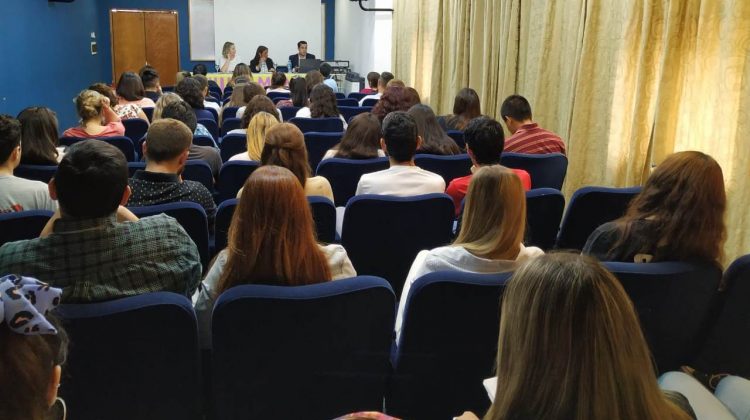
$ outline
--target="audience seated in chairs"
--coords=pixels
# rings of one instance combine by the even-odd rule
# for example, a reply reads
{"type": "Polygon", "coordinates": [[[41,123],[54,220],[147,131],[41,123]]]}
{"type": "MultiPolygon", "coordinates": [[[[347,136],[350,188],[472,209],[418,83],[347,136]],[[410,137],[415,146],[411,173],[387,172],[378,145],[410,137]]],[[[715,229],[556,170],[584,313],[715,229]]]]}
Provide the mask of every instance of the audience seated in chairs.
{"type": "Polygon", "coordinates": [[[517,95],[512,95],[505,99],[501,107],[500,113],[509,131],[512,135],[508,138],[505,144],[505,151],[510,152],[530,154],[536,154],[557,153],[566,154],[566,149],[565,144],[559,136],[552,132],[539,127],[537,123],[533,122],[531,108],[529,102],[523,96],[517,95]]]}
{"type": "Polygon", "coordinates": [[[140,106],[135,103],[121,103],[121,100],[111,87],[103,83],[95,83],[88,87],[88,89],[95,91],[107,97],[110,101],[110,105],[115,112],[122,120],[139,118],[148,122],[148,118],[140,106]]]}
{"type": "MultiPolygon", "coordinates": [[[[375,91],[371,94],[364,97],[359,101],[359,106],[364,106],[364,101],[370,99],[380,99],[386,88],[389,82],[394,79],[394,75],[389,72],[383,72],[378,75],[375,91]]],[[[372,73],[368,74],[368,79],[369,81],[370,74],[374,74],[372,73]]]]}
{"type": "MultiPolygon", "coordinates": [[[[501,124],[493,119],[486,117],[479,117],[470,121],[464,132],[464,136],[466,143],[467,152],[472,162],[472,172],[483,166],[500,164],[500,158],[504,145],[504,133],[501,124]]],[[[452,179],[445,192],[453,198],[456,209],[456,216],[460,213],[462,201],[466,195],[472,175],[468,175],[463,177],[452,179]]],[[[529,174],[525,170],[511,169],[520,179],[523,187],[527,191],[531,189],[531,182],[529,174]]]]}
{"type": "Polygon", "coordinates": [[[441,176],[417,167],[414,162],[414,156],[422,141],[417,132],[417,126],[415,120],[405,112],[397,111],[389,114],[382,123],[382,130],[381,147],[389,157],[390,165],[389,169],[362,175],[357,186],[356,195],[367,194],[375,194],[401,196],[410,196],[433,193],[443,193],[445,189],[445,181],[441,176]]]}
{"type": "Polygon", "coordinates": [[[199,81],[191,77],[192,78],[186,78],[179,82],[175,88],[175,93],[179,95],[182,99],[190,105],[196,115],[196,119],[214,119],[213,114],[204,107],[204,98],[199,81]]]}
{"type": "MultiPolygon", "coordinates": [[[[210,337],[211,313],[215,302],[221,293],[235,285],[250,283],[291,286],[318,283],[357,275],[343,247],[336,244],[322,246],[316,242],[312,214],[297,176],[285,168],[266,164],[253,172],[245,183],[230,226],[227,248],[219,253],[204,280],[196,303],[202,347],[210,347],[210,337]]],[[[274,128],[289,126],[296,128],[290,124],[282,124],[274,128]]]]}
{"type": "Polygon", "coordinates": [[[363,113],[357,115],[351,119],[349,125],[342,138],[340,143],[326,152],[322,159],[334,158],[359,159],[368,159],[386,156],[380,145],[381,126],[379,119],[370,113],[363,113]]]}
{"type": "MultiPolygon", "coordinates": [[[[632,304],[618,280],[602,266],[591,258],[569,254],[552,254],[539,257],[524,264],[517,270],[506,287],[501,307],[496,377],[487,388],[493,391],[494,401],[484,418],[492,420],[514,418],[605,419],[694,419],[694,413],[684,396],[677,393],[661,391],[654,375],[649,351],[632,304]]],[[[459,420],[478,419],[468,411],[459,420]]]]}
{"type": "Polygon", "coordinates": [[[139,73],[144,89],[145,97],[149,98],[155,103],[163,93],[161,88],[158,70],[148,64],[140,69],[139,73]]]}
{"type": "Polygon", "coordinates": [[[279,123],[278,119],[273,115],[263,111],[254,114],[250,122],[246,133],[247,143],[247,148],[246,152],[239,153],[231,157],[229,161],[239,160],[260,161],[262,152],[265,142],[266,131],[279,123]]]}
{"type": "Polygon", "coordinates": [[[192,134],[189,128],[183,123],[177,120],[169,118],[162,118],[150,126],[143,149],[147,162],[145,170],[138,170],[128,182],[132,192],[127,203],[128,207],[138,207],[185,201],[195,202],[204,208],[208,221],[209,231],[213,230],[216,208],[211,192],[199,182],[181,179],[180,175],[183,171],[188,160],[189,152],[192,141],[192,134]]]}
{"type": "Polygon", "coordinates": [[[222,114],[221,112],[222,119],[231,118],[236,118],[236,112],[232,115],[223,113],[228,108],[234,108],[238,109],[247,105],[250,99],[257,95],[256,86],[258,84],[245,83],[236,86],[232,92],[228,102],[227,101],[222,109],[222,114]]]}
{"type": "Polygon", "coordinates": [[[339,112],[336,99],[335,94],[330,88],[326,89],[327,85],[321,84],[314,86],[310,94],[309,105],[300,109],[295,116],[297,118],[315,118],[338,117],[342,120],[345,130],[347,127],[347,123],[343,116],[339,112]]]}
{"type": "Polygon", "coordinates": [[[20,123],[15,119],[7,115],[0,115],[0,213],[15,212],[29,210],[46,210],[55,211],[57,207],[56,203],[49,196],[47,184],[39,181],[28,180],[14,176],[13,171],[20,163],[22,154],[21,141],[22,128],[20,123]]]}
{"type": "Polygon", "coordinates": [[[282,100],[276,103],[276,108],[293,107],[298,107],[300,108],[308,106],[308,97],[307,86],[305,78],[299,77],[293,77],[289,83],[291,98],[282,100]]]}
{"type": "Polygon", "coordinates": [[[496,273],[512,271],[521,263],[544,253],[541,249],[534,247],[525,247],[522,242],[524,237],[526,222],[526,209],[525,192],[518,176],[507,168],[497,165],[481,167],[472,178],[466,200],[466,206],[459,234],[453,245],[422,251],[417,255],[404,284],[396,324],[396,330],[398,335],[403,318],[403,312],[411,285],[418,278],[433,271],[455,270],[482,273],[496,273]]]}
{"type": "Polygon", "coordinates": [[[271,79],[271,85],[267,88],[266,93],[276,92],[285,93],[289,93],[289,91],[286,87],[286,83],[287,81],[286,76],[284,72],[273,72],[271,79]]]}
{"type": "Polygon", "coordinates": [[[625,215],[620,219],[602,225],[591,234],[583,250],[583,254],[590,254],[604,261],[634,262],[638,263],[664,261],[694,261],[711,262],[720,265],[723,257],[723,246],[726,236],[724,217],[726,206],[726,195],[722,169],[712,157],[698,151],[686,151],[673,154],[659,164],[646,182],[640,194],[632,200],[625,215]]]}
{"type": "Polygon", "coordinates": [[[127,104],[134,104],[141,108],[146,107],[154,107],[155,105],[154,101],[145,96],[145,90],[142,82],[138,74],[131,72],[125,72],[121,74],[116,87],[116,93],[118,97],[118,102],[124,105],[127,104]]]}
{"type": "Polygon", "coordinates": [[[108,143],[96,140],[87,140],[76,143],[69,148],[49,186],[50,196],[58,201],[59,208],[38,238],[7,243],[0,248],[0,273],[23,273],[63,289],[63,302],[86,302],[112,299],[155,291],[170,291],[190,297],[195,290],[201,277],[200,256],[194,243],[174,219],[163,214],[139,220],[123,206],[130,196],[127,161],[121,151],[108,143]]]}
{"type": "Polygon", "coordinates": [[[464,88],[459,91],[454,100],[453,111],[453,115],[441,116],[438,120],[440,124],[445,131],[452,130],[457,130],[462,131],[472,119],[481,116],[481,108],[479,96],[475,90],[470,88],[464,88]]]}
{"type": "Polygon", "coordinates": [[[201,91],[204,98],[203,102],[204,108],[210,108],[214,109],[217,113],[217,115],[220,114],[221,108],[220,104],[216,102],[210,101],[206,99],[209,95],[209,81],[204,74],[197,74],[192,77],[199,82],[201,91]]]}
{"type": "Polygon", "coordinates": [[[422,144],[417,153],[440,155],[454,155],[462,153],[460,149],[454,140],[450,138],[440,126],[432,109],[428,105],[418,104],[413,106],[408,110],[408,114],[414,118],[417,124],[418,133],[422,139],[422,144]]]}
{"type": "Polygon", "coordinates": [[[58,137],[58,123],[55,112],[48,108],[44,107],[30,107],[21,111],[17,117],[21,125],[21,137],[23,140],[23,145],[20,163],[26,165],[57,165],[64,155],[65,147],[58,146],[59,142],[58,137]]]}
{"type": "Polygon", "coordinates": [[[79,127],[73,127],[64,131],[63,136],[66,137],[89,138],[119,136],[124,136],[125,130],[120,118],[110,106],[110,99],[99,93],[92,90],[84,90],[75,98],[75,102],[77,113],[81,120],[79,127]]]}
{"type": "Polygon", "coordinates": [[[378,117],[381,123],[387,114],[396,111],[408,111],[411,107],[420,103],[421,101],[419,96],[414,88],[398,86],[390,86],[383,92],[382,96],[378,102],[373,108],[371,112],[378,117]]]}
{"type": "Polygon", "coordinates": [[[62,366],[66,360],[68,348],[68,336],[51,313],[60,300],[61,290],[31,278],[8,275],[0,278],[0,315],[0,343],[0,392],[3,396],[3,402],[0,406],[0,418],[7,420],[19,420],[64,419],[66,414],[64,402],[57,397],[61,376],[62,366]]]}
{"type": "MultiPolygon", "coordinates": [[[[266,95],[255,95],[242,110],[241,116],[240,129],[231,130],[226,134],[245,134],[251,120],[258,112],[265,112],[270,114],[276,118],[280,123],[282,119],[280,112],[266,95]]],[[[238,109],[238,115],[241,113],[238,109]]]]}
{"type": "Polygon", "coordinates": [[[237,63],[233,71],[232,72],[232,76],[228,84],[229,87],[234,87],[239,84],[251,82],[253,80],[251,74],[250,67],[245,63],[237,63]]]}

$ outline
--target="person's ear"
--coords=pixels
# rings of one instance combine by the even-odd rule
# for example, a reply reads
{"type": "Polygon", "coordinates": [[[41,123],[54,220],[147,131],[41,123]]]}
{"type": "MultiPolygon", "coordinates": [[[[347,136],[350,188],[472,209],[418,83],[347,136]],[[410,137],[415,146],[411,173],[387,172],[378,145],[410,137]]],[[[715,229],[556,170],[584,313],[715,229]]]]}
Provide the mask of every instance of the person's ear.
{"type": "Polygon", "coordinates": [[[474,156],[473,152],[467,144],[466,147],[466,151],[471,160],[473,164],[476,164],[475,156],[474,156]]]}
{"type": "Polygon", "coordinates": [[[127,185],[123,192],[123,194],[121,200],[120,205],[125,206],[127,203],[131,195],[132,191],[129,185],[127,185]]]}
{"type": "Polygon", "coordinates": [[[61,365],[55,365],[53,369],[48,388],[46,398],[47,396],[47,404],[50,408],[55,402],[57,398],[58,392],[61,376],[61,365]]]}
{"type": "Polygon", "coordinates": [[[180,156],[178,162],[181,167],[184,167],[186,163],[188,160],[189,153],[190,151],[188,147],[180,156]]]}
{"type": "Polygon", "coordinates": [[[421,147],[423,143],[423,141],[422,137],[418,135],[417,138],[416,146],[416,150],[419,150],[421,147]]]}
{"type": "Polygon", "coordinates": [[[54,177],[49,181],[48,186],[48,191],[51,199],[56,200],[58,199],[57,195],[55,178],[54,177]]]}
{"type": "Polygon", "coordinates": [[[382,150],[383,150],[386,155],[388,155],[388,153],[386,145],[384,138],[381,137],[380,142],[380,146],[382,150]]]}

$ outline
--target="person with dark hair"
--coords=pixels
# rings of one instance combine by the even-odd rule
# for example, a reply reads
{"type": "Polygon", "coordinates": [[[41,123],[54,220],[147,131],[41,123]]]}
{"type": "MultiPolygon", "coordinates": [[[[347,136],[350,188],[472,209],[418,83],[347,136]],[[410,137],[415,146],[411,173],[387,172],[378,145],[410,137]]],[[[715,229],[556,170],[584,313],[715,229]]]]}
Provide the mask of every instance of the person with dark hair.
{"type": "Polygon", "coordinates": [[[177,84],[175,91],[182,99],[190,105],[196,115],[196,118],[201,119],[214,119],[213,114],[204,108],[204,97],[202,91],[200,82],[196,79],[191,77],[184,79],[177,84]]]}
{"type": "Polygon", "coordinates": [[[324,79],[320,71],[316,70],[312,70],[307,72],[305,76],[308,97],[309,97],[313,88],[317,85],[323,83],[324,79]]]}
{"type": "Polygon", "coordinates": [[[416,153],[442,155],[453,155],[462,153],[460,149],[454,140],[449,137],[441,128],[433,111],[428,105],[417,104],[413,106],[407,111],[416,121],[418,130],[418,134],[422,137],[423,141],[421,148],[416,153]]]}
{"type": "Polygon", "coordinates": [[[271,85],[268,87],[267,92],[268,93],[272,92],[289,93],[285,85],[286,85],[287,79],[285,73],[276,71],[272,74],[271,81],[271,85]]]}
{"type": "Polygon", "coordinates": [[[367,74],[367,78],[368,86],[360,90],[360,93],[368,94],[372,94],[378,92],[378,84],[380,77],[380,73],[374,71],[367,74]]]}
{"type": "Polygon", "coordinates": [[[338,86],[335,80],[331,76],[332,68],[330,64],[326,63],[322,63],[319,70],[324,79],[323,82],[324,84],[332,89],[334,93],[338,92],[338,86]]]}
{"type": "Polygon", "coordinates": [[[19,166],[22,157],[21,138],[22,128],[20,122],[8,115],[0,115],[0,213],[6,213],[37,209],[54,211],[58,208],[54,201],[49,197],[47,185],[42,182],[20,178],[13,175],[14,169],[19,166]]]}
{"type": "Polygon", "coordinates": [[[453,114],[439,117],[438,121],[444,130],[463,130],[470,121],[475,118],[481,116],[481,106],[479,97],[476,91],[470,88],[464,88],[459,91],[454,100],[453,109],[453,114]]]}
{"type": "Polygon", "coordinates": [[[74,100],[77,112],[80,119],[79,127],[71,127],[63,132],[63,137],[92,138],[96,138],[118,136],[124,136],[125,130],[120,118],[111,107],[109,98],[93,90],[83,90],[74,100]]]}
{"type": "Polygon", "coordinates": [[[308,53],[308,45],[306,41],[302,40],[297,43],[298,53],[289,56],[289,61],[291,64],[290,72],[298,72],[300,64],[300,60],[312,60],[316,59],[315,55],[308,53]]]}
{"type": "Polygon", "coordinates": [[[286,100],[282,100],[276,103],[276,107],[280,109],[281,108],[294,106],[302,108],[303,107],[308,106],[308,99],[307,86],[305,78],[299,77],[295,77],[290,80],[289,85],[291,95],[291,99],[286,100]]]}
{"type": "Polygon", "coordinates": [[[191,297],[197,286],[201,275],[200,255],[193,241],[174,219],[163,214],[139,219],[122,206],[128,201],[131,191],[128,185],[128,170],[126,158],[119,149],[105,142],[97,140],[86,140],[74,144],[69,148],[49,186],[50,196],[58,201],[59,207],[38,238],[7,243],[0,247],[0,273],[26,273],[63,290],[63,302],[69,303],[107,300],[157,291],[170,291],[191,297]]]}
{"type": "Polygon", "coordinates": [[[387,87],[389,82],[395,78],[393,74],[389,72],[382,72],[379,76],[377,83],[377,92],[366,96],[361,99],[359,103],[360,106],[364,106],[364,101],[368,99],[380,99],[387,87]]]}
{"type": "Polygon", "coordinates": [[[251,60],[250,64],[250,68],[251,72],[256,73],[266,73],[273,72],[275,68],[274,64],[272,59],[268,57],[268,48],[262,45],[259,45],[256,51],[255,57],[251,60]]]}
{"type": "MultiPolygon", "coordinates": [[[[238,118],[243,118],[247,107],[252,100],[258,97],[263,97],[267,99],[273,103],[266,95],[263,87],[257,83],[253,82],[250,82],[243,88],[245,97],[247,101],[243,106],[239,107],[235,115],[237,119],[238,118]]],[[[247,125],[243,123],[241,127],[246,129],[247,125]]]]}
{"type": "Polygon", "coordinates": [[[280,111],[276,108],[271,99],[264,95],[257,95],[250,101],[243,111],[241,119],[241,128],[239,129],[233,130],[228,133],[247,133],[245,131],[248,127],[252,118],[260,112],[266,112],[272,115],[278,122],[282,122],[282,119],[280,115],[280,111]]]}
{"type": "Polygon", "coordinates": [[[89,86],[88,89],[99,93],[109,99],[110,105],[117,115],[122,119],[129,119],[138,118],[142,119],[148,123],[148,118],[140,106],[139,106],[134,103],[120,103],[120,99],[112,88],[104,83],[99,82],[89,86]]]}
{"type": "Polygon", "coordinates": [[[414,161],[414,155],[422,143],[422,139],[417,132],[417,125],[413,118],[404,111],[393,111],[383,121],[382,126],[381,147],[389,157],[390,169],[362,175],[356,190],[356,195],[367,194],[374,194],[404,196],[411,196],[432,193],[442,193],[445,189],[445,182],[441,176],[417,167],[414,161]]]}
{"type": "Polygon", "coordinates": [[[221,108],[218,102],[210,101],[206,99],[209,98],[209,81],[206,76],[201,74],[197,74],[192,77],[199,82],[201,91],[203,98],[203,104],[204,108],[211,108],[217,112],[217,116],[221,112],[221,108]]]}
{"type": "MultiPolygon", "coordinates": [[[[488,117],[479,117],[470,121],[464,131],[464,136],[467,152],[472,162],[471,174],[463,177],[455,178],[450,182],[445,192],[453,198],[457,216],[461,210],[461,203],[467,193],[474,172],[483,166],[500,165],[501,154],[504,147],[504,133],[501,124],[497,121],[488,117]]],[[[519,169],[509,169],[521,179],[521,184],[526,191],[531,190],[531,179],[527,171],[519,169]]]]}
{"type": "Polygon", "coordinates": [[[48,108],[44,107],[28,107],[20,112],[17,117],[21,125],[21,137],[23,140],[23,145],[21,159],[20,163],[27,165],[57,165],[64,154],[65,147],[58,147],[58,123],[55,112],[48,108]]]}
{"type": "Polygon", "coordinates": [[[361,113],[352,118],[339,144],[326,152],[322,159],[334,158],[361,159],[368,159],[380,157],[384,157],[386,155],[380,147],[380,133],[381,129],[380,122],[375,116],[370,113],[361,113]]]}
{"type": "Polygon", "coordinates": [[[390,86],[386,88],[377,104],[373,108],[371,112],[378,117],[381,121],[390,113],[396,111],[402,111],[407,112],[411,107],[420,103],[420,98],[415,89],[408,87],[394,86],[390,86]]]}
{"type": "Polygon", "coordinates": [[[186,201],[195,202],[203,207],[208,218],[209,230],[213,231],[216,206],[211,193],[204,185],[198,182],[187,180],[182,180],[180,176],[188,159],[193,136],[192,131],[182,122],[174,119],[162,118],[155,122],[149,127],[143,149],[147,164],[145,170],[138,170],[128,182],[132,192],[127,204],[131,207],[136,207],[186,201]]]}
{"type": "Polygon", "coordinates": [[[123,72],[116,86],[116,93],[118,97],[118,103],[122,105],[129,104],[134,104],[142,108],[145,107],[155,107],[154,101],[145,96],[145,89],[139,76],[132,72],[123,72]]]}
{"type": "MultiPolygon", "coordinates": [[[[179,101],[166,104],[161,111],[158,107],[154,114],[154,122],[161,118],[171,118],[179,121],[183,123],[195,134],[199,125],[197,122],[195,114],[190,106],[184,101],[179,101]],[[159,111],[158,116],[156,111],[159,111]]],[[[222,160],[219,151],[216,147],[208,146],[200,146],[191,143],[188,158],[188,160],[204,160],[211,168],[214,179],[218,179],[218,175],[222,164],[222,160]]],[[[173,95],[169,93],[160,98],[160,101],[173,95]]]]}
{"type": "Polygon", "coordinates": [[[345,131],[348,125],[344,117],[340,113],[338,109],[335,93],[326,85],[321,83],[315,86],[310,93],[309,103],[309,107],[302,107],[295,115],[296,118],[320,118],[339,117],[342,121],[345,131]]]}
{"type": "Polygon", "coordinates": [[[500,113],[511,135],[506,141],[504,151],[509,152],[531,154],[536,154],[557,153],[566,154],[565,142],[556,134],[542,128],[532,120],[532,113],[530,105],[527,99],[519,95],[511,95],[505,99],[501,106],[500,113]]]}
{"type": "Polygon", "coordinates": [[[208,86],[219,88],[218,84],[214,80],[208,79],[207,76],[208,72],[207,68],[204,64],[200,63],[197,63],[193,68],[193,75],[201,75],[207,78],[207,81],[208,86]]]}
{"type": "Polygon", "coordinates": [[[158,71],[153,67],[147,65],[140,69],[139,74],[144,87],[145,96],[156,102],[162,93],[158,71]]]}

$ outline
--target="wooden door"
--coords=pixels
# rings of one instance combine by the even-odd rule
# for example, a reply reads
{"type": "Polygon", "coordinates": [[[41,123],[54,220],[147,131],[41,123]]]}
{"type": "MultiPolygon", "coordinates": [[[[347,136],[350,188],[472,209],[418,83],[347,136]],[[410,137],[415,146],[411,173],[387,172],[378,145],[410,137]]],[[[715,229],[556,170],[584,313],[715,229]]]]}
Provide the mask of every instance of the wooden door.
{"type": "Polygon", "coordinates": [[[171,86],[175,84],[176,73],[180,70],[179,57],[179,40],[178,15],[176,11],[145,11],[145,46],[147,62],[158,70],[160,75],[160,81],[163,86],[171,86]]]}
{"type": "Polygon", "coordinates": [[[113,71],[113,81],[116,82],[122,73],[128,71],[137,72],[146,62],[145,38],[144,23],[144,15],[141,11],[129,10],[110,10],[111,34],[111,44],[113,71]]]}

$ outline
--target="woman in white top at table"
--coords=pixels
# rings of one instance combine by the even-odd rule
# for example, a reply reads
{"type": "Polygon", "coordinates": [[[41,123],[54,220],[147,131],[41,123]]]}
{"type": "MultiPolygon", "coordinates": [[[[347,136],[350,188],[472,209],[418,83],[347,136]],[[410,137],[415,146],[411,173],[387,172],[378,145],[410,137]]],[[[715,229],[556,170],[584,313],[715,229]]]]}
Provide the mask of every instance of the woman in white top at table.
{"type": "Polygon", "coordinates": [[[467,193],[461,228],[457,238],[452,245],[421,251],[417,256],[408,274],[401,293],[401,298],[396,321],[396,333],[398,338],[403,320],[403,314],[410,288],[415,280],[428,273],[439,271],[458,271],[478,273],[497,273],[514,271],[518,265],[531,258],[544,254],[542,250],[536,247],[526,247],[522,244],[526,222],[526,205],[525,192],[520,179],[512,170],[499,165],[481,167],[472,177],[467,193]]]}
{"type": "Polygon", "coordinates": [[[237,64],[236,55],[236,48],[234,43],[230,42],[225,42],[222,49],[222,56],[224,61],[220,66],[220,72],[225,73],[233,72],[236,64],[237,64]]]}
{"type": "Polygon", "coordinates": [[[313,86],[309,99],[309,106],[301,108],[294,117],[301,118],[321,118],[338,117],[342,120],[344,130],[347,130],[347,123],[345,119],[340,113],[338,109],[335,93],[326,85],[321,83],[313,86]]]}

